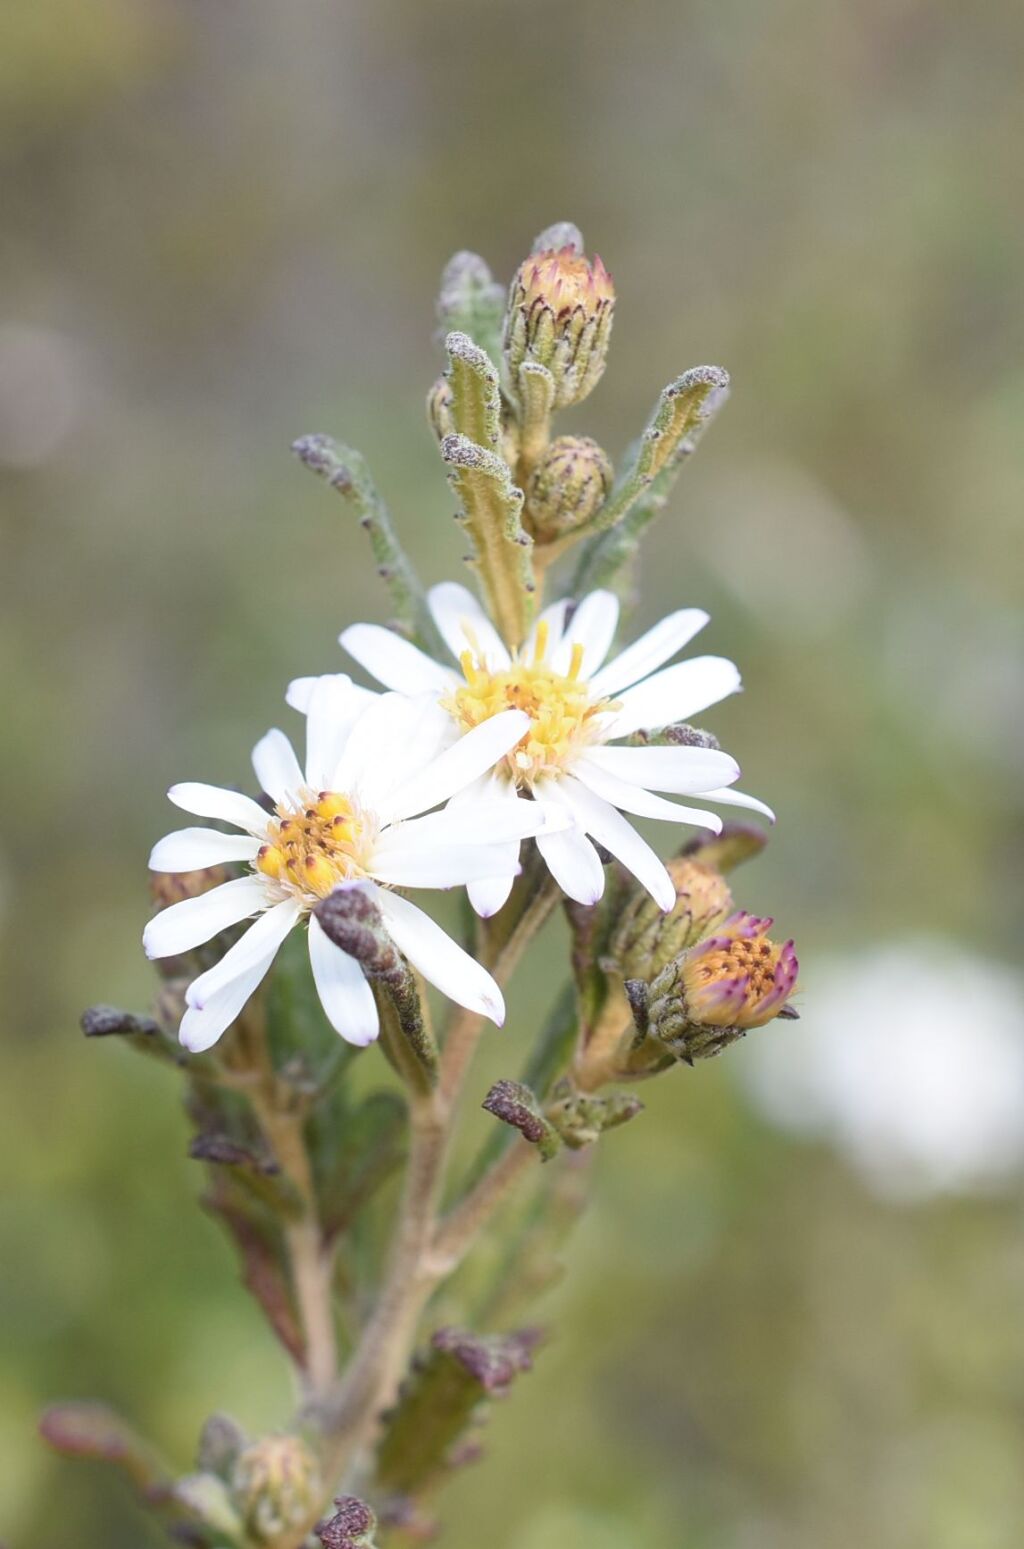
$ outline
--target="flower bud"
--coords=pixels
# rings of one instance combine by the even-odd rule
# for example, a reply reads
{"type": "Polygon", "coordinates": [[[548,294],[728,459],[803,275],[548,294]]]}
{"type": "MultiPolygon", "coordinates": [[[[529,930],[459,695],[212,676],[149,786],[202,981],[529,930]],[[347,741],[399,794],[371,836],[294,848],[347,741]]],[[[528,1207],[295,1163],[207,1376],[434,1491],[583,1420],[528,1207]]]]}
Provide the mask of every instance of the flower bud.
{"type": "Polygon", "coordinates": [[[784,1012],[797,983],[798,964],[792,940],[779,947],[766,935],[773,920],[738,911],[677,960],[666,965],[649,986],[644,1013],[647,1033],[687,1061],[715,1056],[751,1028],[761,1026],[784,1012]]]}
{"type": "Polygon", "coordinates": [[[249,1535],[259,1543],[272,1544],[306,1525],[320,1507],[324,1492],[317,1460],[304,1442],[296,1436],[267,1436],[249,1446],[238,1457],[232,1477],[232,1493],[249,1535]]]}
{"type": "Polygon", "coordinates": [[[532,474],[527,491],[527,513],[535,535],[541,542],[549,542],[567,535],[590,521],[603,504],[611,488],[613,471],[611,462],[601,447],[589,437],[563,435],[552,442],[532,474]]]}
{"type": "Polygon", "coordinates": [[[150,881],[151,894],[159,911],[186,899],[194,898],[212,890],[230,880],[232,873],[223,866],[216,865],[203,869],[177,873],[156,872],[151,874],[150,881]]]}
{"type": "Polygon", "coordinates": [[[615,297],[612,281],[599,257],[591,263],[570,244],[557,250],[551,249],[530,255],[520,266],[512,282],[505,322],[504,350],[513,392],[518,390],[520,366],[530,361],[549,369],[555,381],[555,407],[564,407],[581,401],[593,390],[603,371],[610,337],[615,297]]]}
{"type": "Polygon", "coordinates": [[[679,855],[665,863],[676,889],[676,905],[665,914],[645,890],[637,888],[626,904],[610,943],[610,955],[623,978],[651,980],[669,963],[698,942],[705,934],[729,915],[733,901],[729,886],[716,868],[689,857],[679,855]]]}

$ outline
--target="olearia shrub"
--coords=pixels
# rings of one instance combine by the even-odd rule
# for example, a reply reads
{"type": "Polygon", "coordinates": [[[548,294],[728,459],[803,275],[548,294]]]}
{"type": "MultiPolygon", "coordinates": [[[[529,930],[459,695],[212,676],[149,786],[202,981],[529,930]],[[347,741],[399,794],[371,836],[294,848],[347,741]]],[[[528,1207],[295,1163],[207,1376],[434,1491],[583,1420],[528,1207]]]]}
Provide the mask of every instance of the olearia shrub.
{"type": "Polygon", "coordinates": [[[368,681],[357,685],[339,662],[286,688],[301,740],[273,728],[256,742],[247,792],[185,781],[168,792],[189,822],[157,842],[150,858],[155,909],[142,940],[161,977],[150,1015],[92,1007],[82,1028],[161,1059],[183,1081],[194,1155],[209,1173],[204,1202],[234,1242],[248,1289],[295,1371],[297,1400],[275,1434],[252,1438],[220,1413],[201,1426],[195,1458],[177,1469],[111,1411],[87,1403],[59,1403],[42,1420],[56,1449],[116,1464],[176,1539],[207,1549],[362,1549],[413,1544],[434,1533],[444,1479],[475,1456],[474,1431],[531,1364],[540,1335],[517,1323],[543,1289],[587,1193],[580,1155],[643,1110],[632,1087],[682,1065],[691,1066],[791,1009],[798,968],[793,946],[735,903],[729,873],[765,844],[761,827],[722,821],[730,806],[773,817],[763,803],[734,789],[739,766],[694,719],[740,687],[738,668],[720,655],[681,655],[709,621],[700,608],[683,605],[637,638],[621,622],[639,545],[729,389],[723,369],[697,366],[668,385],[619,469],[589,436],[551,434],[556,411],[585,400],[604,373],[616,299],[611,278],[571,224],[542,232],[505,295],[480,257],[461,251],[445,268],[438,305],[447,363],[426,404],[467,539],[477,590],[449,581],[423,590],[362,457],[323,434],[300,438],[293,450],[340,495],[365,531],[394,615],[389,626],[349,621],[339,644],[368,681]],[[538,1036],[516,1028],[515,973],[546,919],[561,908],[570,922],[571,956],[538,1036]],[[473,1077],[476,1046],[511,1011],[507,1075],[485,1091],[473,1077]],[[495,1127],[474,1163],[454,1165],[466,1104],[485,1108],[495,1127]],[[429,902],[437,889],[464,889],[462,941],[433,920],[429,902]],[[484,1238],[491,1291],[477,1282],[458,1325],[459,1271],[484,1238]],[[637,817],[666,824],[676,855],[666,862],[633,825],[637,817]],[[433,985],[447,1011],[436,1028],[425,985],[433,985]],[[401,1175],[399,1204],[383,1185],[401,1175]],[[433,1314],[442,1289],[448,1321],[433,1314]]]}

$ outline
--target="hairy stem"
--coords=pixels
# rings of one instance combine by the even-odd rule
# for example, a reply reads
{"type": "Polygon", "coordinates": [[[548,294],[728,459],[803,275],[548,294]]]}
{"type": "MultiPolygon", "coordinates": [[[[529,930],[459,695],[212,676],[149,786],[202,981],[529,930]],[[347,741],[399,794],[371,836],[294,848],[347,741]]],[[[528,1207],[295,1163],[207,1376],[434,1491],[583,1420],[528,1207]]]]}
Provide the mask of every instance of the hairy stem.
{"type": "Polygon", "coordinates": [[[332,1294],[332,1253],[325,1245],[319,1215],[314,1178],[305,1138],[305,1108],[279,1080],[270,1059],[262,1007],[256,1000],[238,1023],[238,1048],[245,1065],[225,1070],[227,1080],[247,1093],[257,1121],[276,1160],[297,1191],[302,1207],[299,1216],[282,1222],[294,1293],[304,1338],[304,1355],[301,1376],[305,1396],[312,1399],[329,1391],[337,1376],[337,1347],[332,1294]]]}
{"type": "MultiPolygon", "coordinates": [[[[403,1195],[383,1287],[340,1385],[314,1408],[326,1438],[325,1469],[328,1479],[336,1481],[371,1439],[381,1411],[391,1402],[406,1368],[422,1313],[435,1289],[465,1255],[478,1232],[530,1162],[536,1159],[527,1144],[510,1149],[457,1207],[439,1232],[437,1223],[456,1105],[485,1021],[479,1014],[459,1008],[453,1012],[442,1052],[438,1085],[425,1091],[407,1083],[410,1124],[410,1153],[403,1195]]],[[[558,895],[555,887],[541,886],[493,960],[492,969],[499,983],[507,982],[532,936],[547,917],[558,895]]]]}
{"type": "MultiPolygon", "coordinates": [[[[525,949],[551,913],[560,896],[559,889],[547,872],[507,936],[494,946],[482,937],[478,942],[478,957],[489,967],[500,986],[504,987],[516,969],[525,949]]],[[[448,1028],[442,1052],[440,1082],[442,1093],[453,1104],[461,1088],[486,1021],[477,1013],[460,1008],[454,1013],[448,1028]]]]}
{"type": "Polygon", "coordinates": [[[439,1224],[432,1246],[430,1264],[435,1275],[444,1279],[459,1266],[483,1228],[502,1204],[522,1175],[537,1162],[536,1149],[523,1140],[516,1138],[495,1163],[439,1224]]]}
{"type": "Polygon", "coordinates": [[[347,1462],[368,1440],[379,1414],[394,1393],[407,1361],[421,1313],[437,1281],[427,1262],[434,1232],[447,1138],[445,1104],[433,1093],[410,1099],[411,1145],[403,1198],[393,1240],[387,1277],[340,1387],[321,1409],[321,1422],[329,1438],[326,1453],[327,1478],[339,1477],[347,1462]]]}

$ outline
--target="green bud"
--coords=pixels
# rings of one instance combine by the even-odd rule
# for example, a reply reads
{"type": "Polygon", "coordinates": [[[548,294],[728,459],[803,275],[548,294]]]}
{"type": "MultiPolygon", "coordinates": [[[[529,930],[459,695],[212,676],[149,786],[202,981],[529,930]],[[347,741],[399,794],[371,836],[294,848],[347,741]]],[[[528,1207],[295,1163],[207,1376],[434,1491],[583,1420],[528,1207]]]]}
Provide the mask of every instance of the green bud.
{"type": "Polygon", "coordinates": [[[606,499],[611,488],[613,475],[612,464],[603,449],[591,438],[580,436],[562,436],[552,442],[532,474],[527,491],[527,513],[535,536],[542,542],[550,542],[567,535],[590,522],[606,499]]]}
{"type": "Polygon", "coordinates": [[[249,1535],[259,1543],[273,1544],[298,1528],[304,1527],[321,1506],[324,1490],[317,1460],[301,1438],[293,1436],[270,1436],[261,1439],[244,1450],[237,1459],[232,1477],[232,1494],[249,1535]]]}
{"type": "Polygon", "coordinates": [[[642,1111],[644,1105],[634,1095],[620,1093],[605,1097],[598,1097],[566,1089],[555,1093],[553,1100],[546,1106],[545,1115],[569,1149],[579,1149],[596,1141],[603,1132],[629,1121],[642,1111]]]}
{"type": "Polygon", "coordinates": [[[676,889],[676,905],[667,913],[663,913],[644,888],[636,888],[625,906],[610,943],[609,957],[622,978],[650,980],[666,965],[698,941],[715,925],[727,917],[732,907],[732,896],[727,883],[716,869],[693,858],[680,856],[665,863],[676,889]]]}

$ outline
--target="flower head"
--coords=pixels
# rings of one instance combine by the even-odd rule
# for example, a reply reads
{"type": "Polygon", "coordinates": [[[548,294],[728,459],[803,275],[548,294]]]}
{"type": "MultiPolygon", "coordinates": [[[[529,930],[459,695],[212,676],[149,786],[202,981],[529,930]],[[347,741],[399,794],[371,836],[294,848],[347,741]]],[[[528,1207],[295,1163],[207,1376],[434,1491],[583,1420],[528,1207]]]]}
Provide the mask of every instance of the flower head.
{"type": "Polygon", "coordinates": [[[681,986],[690,1020],[703,1026],[749,1028],[763,1025],[777,1016],[796,988],[798,964],[792,939],[779,947],[766,935],[774,921],[739,910],[687,954],[681,969],[681,986]]]}
{"type": "MultiPolygon", "coordinates": [[[[722,820],[712,811],[671,802],[655,791],[750,807],[771,815],[760,801],[729,789],[740,772],[733,758],[716,748],[688,746],[627,746],[623,741],[637,731],[684,720],[739,689],[737,667],[721,657],[705,656],[665,666],[708,621],[701,609],[682,609],[668,616],[611,660],[607,660],[618,622],[619,602],[610,592],[591,592],[571,613],[568,601],[556,602],[542,613],[520,652],[511,655],[477,600],[464,587],[446,582],[429,593],[430,609],[459,669],[436,662],[389,630],[364,623],[350,627],[340,636],[343,647],[385,687],[409,694],[430,694],[446,719],[449,742],[477,734],[492,718],[515,711],[528,717],[522,734],[483,776],[461,791],[450,806],[468,818],[477,805],[529,794],[535,804],[568,819],[564,830],[537,834],[539,848],[562,890],[579,902],[592,905],[604,891],[604,869],[592,839],[614,855],[641,881],[664,911],[676,905],[676,888],[662,861],[621,814],[695,824],[719,832],[722,820]]],[[[480,914],[489,915],[504,904],[517,871],[518,839],[504,842],[504,865],[493,876],[469,884],[470,898],[480,914]]],[[[313,679],[292,684],[289,702],[304,709],[313,679]]]]}
{"type": "Polygon", "coordinates": [[[792,940],[779,947],[766,936],[773,921],[740,911],[733,914],[702,941],[668,963],[649,981],[627,980],[626,990],[643,1043],[631,1046],[636,1068],[649,1064],[646,1049],[658,1045],[686,1063],[715,1056],[753,1029],[781,1015],[796,1016],[788,1001],[796,988],[798,964],[792,940]]]}
{"type": "Polygon", "coordinates": [[[211,1046],[241,1011],[264,977],[287,933],[307,919],[311,967],[326,1015],[338,1032],[353,1044],[367,1044],[378,1035],[377,1007],[358,962],[329,939],[311,911],[339,885],[360,883],[371,891],[392,939],[413,965],[450,997],[501,1022],[503,999],[491,976],[395,888],[453,887],[503,872],[509,843],[543,830],[552,816],[534,803],[493,799],[475,804],[472,811],[424,814],[490,770],[529,729],[527,713],[513,709],[490,719],[465,739],[451,740],[448,717],[432,696],[410,700],[396,694],[371,695],[340,675],[314,680],[308,694],[306,764],[301,768],[288,738],[280,730],[269,731],[252,752],[256,776],[273,805],[272,813],[240,793],[194,782],[172,786],[168,796],[181,809],[240,828],[240,835],[202,827],[179,830],[156,844],[149,862],[154,871],[178,873],[229,863],[244,863],[246,873],[160,911],[145,928],[144,947],[151,958],[182,954],[254,915],[255,923],[188,987],[179,1038],[194,1052],[211,1046]]]}
{"type": "Polygon", "coordinates": [[[555,403],[558,407],[580,402],[590,393],[604,371],[616,295],[612,281],[599,256],[592,263],[571,244],[558,249],[534,253],[521,264],[511,284],[505,326],[504,351],[514,392],[517,388],[519,368],[527,361],[547,368],[555,379],[555,403]]]}

